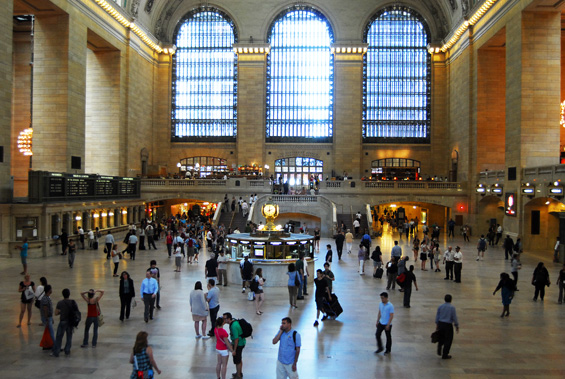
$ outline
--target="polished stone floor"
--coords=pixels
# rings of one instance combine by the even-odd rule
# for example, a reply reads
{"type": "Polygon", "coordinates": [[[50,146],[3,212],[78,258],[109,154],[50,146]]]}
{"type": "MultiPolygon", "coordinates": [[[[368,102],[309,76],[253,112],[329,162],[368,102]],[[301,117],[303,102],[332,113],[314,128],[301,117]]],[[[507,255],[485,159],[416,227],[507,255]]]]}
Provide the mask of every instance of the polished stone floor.
{"type": "MultiPolygon", "coordinates": [[[[411,309],[402,308],[402,292],[391,292],[390,298],[395,307],[392,355],[375,355],[375,326],[380,292],[385,288],[385,281],[357,274],[357,254],[345,255],[339,263],[334,251],[335,292],[339,295],[344,312],[337,320],[321,322],[319,327],[313,327],[316,312],[313,295],[299,302],[299,309],[289,310],[287,288],[267,288],[263,316],[256,316],[253,302],[248,302],[239,285],[221,288],[221,312],[230,311],[236,318],[244,317],[254,325],[254,336],[244,349],[244,378],[274,378],[278,347],[271,344],[282,317],[290,316],[303,341],[298,367],[300,378],[490,378],[565,377],[563,326],[565,319],[565,305],[558,305],[556,280],[560,265],[551,263],[551,252],[542,257],[524,252],[517,294],[512,304],[510,317],[501,319],[500,295],[492,296],[501,271],[509,272],[509,262],[504,260],[502,247],[488,249],[484,262],[475,262],[476,237],[468,244],[460,238],[448,242],[442,235],[442,249],[447,242],[461,245],[464,256],[462,284],[442,280],[445,274],[415,269],[420,291],[413,291],[411,309]],[[430,342],[436,310],[447,292],[453,295],[461,329],[454,341],[451,360],[440,360],[430,342]],[[547,264],[552,282],[544,302],[532,302],[533,288],[529,283],[535,264],[541,260],[547,264]]],[[[40,276],[46,276],[54,289],[53,302],[60,300],[62,287],[71,288],[71,298],[79,299],[79,292],[94,288],[107,291],[101,303],[106,323],[100,328],[97,348],[80,349],[84,321],[74,336],[71,356],[54,358],[38,346],[44,329],[39,326],[39,314],[33,309],[32,325],[16,329],[20,295],[17,291],[21,268],[17,259],[2,260],[0,289],[4,311],[0,320],[1,335],[0,356],[2,378],[83,378],[89,375],[99,378],[127,378],[132,371],[128,360],[137,332],[146,329],[157,361],[163,372],[160,378],[215,378],[215,340],[196,340],[188,300],[195,281],[204,279],[204,256],[198,265],[183,266],[182,273],[174,273],[173,261],[167,258],[163,242],[158,241],[159,250],[139,252],[136,261],[123,260],[119,269],[129,271],[135,281],[137,292],[150,259],[157,259],[162,273],[162,308],[150,324],[144,324],[142,307],[138,305],[130,319],[123,323],[119,321],[118,278],[112,278],[110,265],[101,251],[79,250],[74,269],[68,269],[65,257],[34,259],[29,262],[32,279],[37,283],[40,276]]],[[[387,260],[394,237],[386,233],[379,241],[387,260]]],[[[405,253],[409,248],[405,239],[400,242],[405,253]]],[[[227,373],[235,371],[231,361],[227,373]]],[[[84,315],[87,308],[79,302],[84,315]]],[[[322,240],[321,246],[334,241],[322,240]]]]}

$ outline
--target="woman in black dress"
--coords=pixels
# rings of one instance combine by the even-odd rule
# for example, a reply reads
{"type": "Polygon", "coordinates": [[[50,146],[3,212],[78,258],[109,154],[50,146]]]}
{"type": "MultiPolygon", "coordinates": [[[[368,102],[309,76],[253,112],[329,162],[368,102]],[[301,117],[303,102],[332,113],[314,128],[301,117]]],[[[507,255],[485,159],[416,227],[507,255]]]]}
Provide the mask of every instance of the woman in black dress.
{"type": "Polygon", "coordinates": [[[535,287],[535,292],[533,300],[537,302],[538,294],[542,301],[544,300],[545,290],[545,285],[549,286],[550,282],[548,270],[546,269],[543,262],[539,262],[536,268],[533,273],[532,283],[535,287]]]}
{"type": "Polygon", "coordinates": [[[129,319],[132,300],[135,296],[134,284],[132,279],[127,271],[123,271],[120,277],[119,294],[121,307],[120,308],[120,320],[123,321],[124,319],[124,312],[126,319],[129,319]]]}
{"type": "Polygon", "coordinates": [[[21,293],[21,308],[19,318],[19,322],[17,326],[19,329],[20,327],[27,307],[28,315],[28,325],[32,324],[31,323],[32,309],[32,305],[34,301],[36,288],[35,287],[35,283],[30,279],[30,275],[26,274],[23,281],[20,282],[18,291],[21,293]]]}

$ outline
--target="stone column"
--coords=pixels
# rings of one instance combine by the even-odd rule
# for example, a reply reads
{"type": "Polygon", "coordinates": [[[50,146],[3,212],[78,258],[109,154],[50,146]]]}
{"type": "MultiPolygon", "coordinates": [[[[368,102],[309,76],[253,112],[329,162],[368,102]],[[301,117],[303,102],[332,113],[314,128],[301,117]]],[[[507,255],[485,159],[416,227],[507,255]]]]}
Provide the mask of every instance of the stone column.
{"type": "Polygon", "coordinates": [[[3,9],[0,16],[0,43],[0,146],[2,151],[0,157],[0,202],[10,202],[12,199],[12,184],[10,163],[11,145],[12,100],[13,70],[12,66],[13,38],[13,1],[8,1],[3,3],[3,9]]]}
{"type": "Polygon", "coordinates": [[[362,106],[363,92],[363,57],[366,45],[360,44],[353,46],[332,45],[334,55],[334,98],[333,149],[332,157],[327,168],[335,170],[336,175],[341,176],[344,171],[351,177],[358,179],[365,174],[364,170],[371,167],[362,167],[362,149],[358,148],[362,145],[362,118],[363,110],[362,106]]]}
{"type": "MultiPolygon", "coordinates": [[[[522,168],[559,164],[560,118],[561,55],[561,12],[529,12],[525,11],[509,20],[506,29],[506,136],[505,163],[507,171],[504,193],[516,192],[517,208],[519,212],[524,212],[523,196],[519,196],[522,172],[522,168]],[[509,180],[508,172],[516,168],[516,180],[509,180]]],[[[524,217],[519,213],[518,217],[505,217],[504,224],[506,230],[523,234],[520,220],[524,217]]]]}
{"type": "Polygon", "coordinates": [[[34,130],[33,149],[34,153],[32,169],[37,170],[71,172],[71,157],[81,157],[81,168],[76,172],[84,172],[85,142],[85,102],[86,80],[86,27],[68,15],[38,16],[35,23],[34,62],[34,72],[33,115],[32,122],[34,130]]]}
{"type": "Polygon", "coordinates": [[[249,165],[254,163],[260,166],[264,166],[265,148],[265,142],[266,74],[266,56],[269,46],[265,44],[250,44],[245,46],[241,44],[233,45],[238,51],[238,76],[237,127],[236,160],[239,165],[249,165]]]}

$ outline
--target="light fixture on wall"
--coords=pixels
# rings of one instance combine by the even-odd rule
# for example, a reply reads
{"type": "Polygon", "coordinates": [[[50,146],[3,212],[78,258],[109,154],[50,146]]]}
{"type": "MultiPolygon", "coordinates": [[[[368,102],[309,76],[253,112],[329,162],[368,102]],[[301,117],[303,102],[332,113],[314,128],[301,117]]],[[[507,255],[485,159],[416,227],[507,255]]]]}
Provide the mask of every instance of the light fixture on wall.
{"type": "Polygon", "coordinates": [[[32,149],[32,145],[33,129],[31,128],[27,128],[25,129],[19,133],[17,141],[17,145],[20,152],[25,156],[32,156],[33,154],[32,149]]]}
{"type": "Polygon", "coordinates": [[[565,127],[565,99],[561,104],[561,112],[560,125],[563,127],[565,127]]]}

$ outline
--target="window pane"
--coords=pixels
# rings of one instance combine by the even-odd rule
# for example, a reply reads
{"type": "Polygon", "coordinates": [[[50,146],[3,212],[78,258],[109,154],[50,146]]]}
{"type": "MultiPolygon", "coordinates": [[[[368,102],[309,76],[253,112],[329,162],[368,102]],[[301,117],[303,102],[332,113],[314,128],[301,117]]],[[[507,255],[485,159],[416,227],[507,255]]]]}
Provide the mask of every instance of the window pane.
{"type": "Polygon", "coordinates": [[[304,140],[331,141],[333,116],[333,58],[330,48],[333,38],[332,31],[326,18],[314,9],[297,6],[286,11],[273,23],[268,39],[272,51],[268,56],[267,73],[266,140],[272,142],[286,142],[304,140]]]}
{"type": "Polygon", "coordinates": [[[417,143],[429,143],[430,117],[430,57],[426,49],[429,33],[421,17],[407,7],[388,7],[379,12],[367,26],[365,40],[369,45],[365,58],[364,73],[364,138],[366,142],[417,143]]]}
{"type": "Polygon", "coordinates": [[[175,42],[177,50],[174,56],[173,73],[172,141],[197,141],[202,140],[219,141],[234,140],[236,136],[236,89],[237,83],[236,56],[233,50],[233,45],[237,38],[234,24],[228,17],[217,10],[210,8],[204,9],[200,8],[185,16],[179,24],[175,42]]]}

